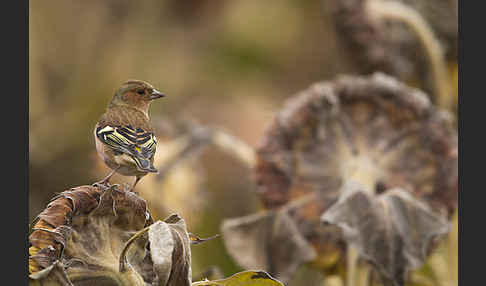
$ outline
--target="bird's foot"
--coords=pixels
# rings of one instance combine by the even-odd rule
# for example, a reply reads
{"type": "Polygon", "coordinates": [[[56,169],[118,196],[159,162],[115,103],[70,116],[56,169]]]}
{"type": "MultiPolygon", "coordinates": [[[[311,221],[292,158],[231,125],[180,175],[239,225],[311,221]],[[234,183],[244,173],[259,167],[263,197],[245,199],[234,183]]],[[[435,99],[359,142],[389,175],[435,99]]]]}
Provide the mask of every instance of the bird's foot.
{"type": "Polygon", "coordinates": [[[100,187],[104,189],[110,188],[112,186],[117,186],[116,184],[111,186],[109,182],[111,178],[120,167],[119,165],[117,168],[113,169],[111,173],[102,180],[94,183],[91,185],[95,187],[100,187]]]}
{"type": "Polygon", "coordinates": [[[103,181],[96,182],[91,185],[94,187],[95,187],[99,188],[103,190],[106,190],[111,188],[115,188],[119,186],[118,184],[113,184],[113,185],[108,182],[110,181],[105,180],[101,180],[103,181]]]}
{"type": "Polygon", "coordinates": [[[139,194],[133,187],[128,190],[128,191],[133,193],[137,195],[139,195],[139,194]]]}
{"type": "Polygon", "coordinates": [[[92,184],[93,187],[98,187],[105,188],[109,187],[110,184],[109,183],[107,180],[101,180],[103,181],[99,181],[92,184]]]}

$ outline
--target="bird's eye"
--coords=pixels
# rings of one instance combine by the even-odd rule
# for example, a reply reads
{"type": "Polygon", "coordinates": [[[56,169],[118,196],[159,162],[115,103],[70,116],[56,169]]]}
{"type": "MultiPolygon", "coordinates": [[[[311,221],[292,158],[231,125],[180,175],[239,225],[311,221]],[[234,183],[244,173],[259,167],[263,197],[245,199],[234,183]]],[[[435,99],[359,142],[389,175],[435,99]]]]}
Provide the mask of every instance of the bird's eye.
{"type": "Polygon", "coordinates": [[[140,90],[137,90],[137,93],[140,95],[142,95],[146,92],[142,89],[138,89],[140,90]]]}

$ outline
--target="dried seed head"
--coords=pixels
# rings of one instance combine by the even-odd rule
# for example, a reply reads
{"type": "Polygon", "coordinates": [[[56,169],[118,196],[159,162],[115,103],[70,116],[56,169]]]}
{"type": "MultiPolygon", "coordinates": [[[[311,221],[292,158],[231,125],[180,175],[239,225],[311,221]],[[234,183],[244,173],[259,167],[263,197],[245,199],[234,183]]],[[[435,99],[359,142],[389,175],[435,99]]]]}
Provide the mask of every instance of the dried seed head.
{"type": "Polygon", "coordinates": [[[415,198],[425,202],[432,211],[446,217],[457,208],[457,134],[446,112],[439,111],[430,103],[426,95],[418,90],[407,87],[393,78],[380,73],[367,77],[342,76],[331,82],[320,82],[290,98],[268,128],[257,151],[257,163],[254,174],[260,196],[266,208],[272,209],[280,207],[307,193],[316,192],[318,199],[292,212],[292,217],[301,232],[324,259],[329,249],[340,248],[340,241],[345,242],[334,225],[321,226],[320,216],[334,204],[351,186],[350,182],[356,182],[362,190],[373,197],[385,193],[392,188],[400,188],[409,193],[415,198]]]}
{"type": "Polygon", "coordinates": [[[154,225],[144,200],[134,193],[127,190],[120,190],[114,185],[107,187],[82,186],[63,192],[54,198],[44,211],[38,216],[29,239],[31,244],[29,251],[29,271],[32,283],[44,283],[51,280],[56,285],[95,285],[143,285],[155,283],[162,285],[191,285],[191,270],[190,241],[184,221],[179,216],[172,216],[165,222],[158,221],[154,225]]]}
{"type": "Polygon", "coordinates": [[[458,26],[457,1],[441,0],[394,0],[390,1],[376,0],[338,0],[327,2],[339,39],[347,51],[347,55],[353,59],[360,72],[369,73],[379,70],[395,76],[404,81],[418,83],[421,87],[429,92],[435,93],[432,83],[435,79],[429,75],[434,74],[433,67],[436,63],[430,64],[431,57],[430,52],[441,58],[444,56],[447,61],[457,63],[458,26]]]}

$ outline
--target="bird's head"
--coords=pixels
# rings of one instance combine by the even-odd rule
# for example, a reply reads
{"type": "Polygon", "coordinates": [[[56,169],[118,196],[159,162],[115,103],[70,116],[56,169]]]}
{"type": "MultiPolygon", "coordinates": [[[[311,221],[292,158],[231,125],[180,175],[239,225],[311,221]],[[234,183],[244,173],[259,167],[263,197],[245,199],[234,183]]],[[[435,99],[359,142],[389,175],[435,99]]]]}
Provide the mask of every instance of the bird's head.
{"type": "Polygon", "coordinates": [[[109,106],[131,106],[141,110],[147,113],[150,104],[152,100],[160,98],[165,97],[165,95],[159,91],[155,89],[152,85],[146,82],[139,80],[128,80],[119,87],[112,99],[109,106]]]}

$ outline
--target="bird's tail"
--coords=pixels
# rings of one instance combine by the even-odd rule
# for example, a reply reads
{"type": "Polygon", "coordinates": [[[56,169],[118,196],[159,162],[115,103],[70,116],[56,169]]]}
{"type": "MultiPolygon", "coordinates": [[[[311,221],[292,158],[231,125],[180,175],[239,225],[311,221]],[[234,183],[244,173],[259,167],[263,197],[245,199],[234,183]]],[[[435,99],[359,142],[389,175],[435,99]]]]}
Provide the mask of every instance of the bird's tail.
{"type": "Polygon", "coordinates": [[[144,158],[134,157],[136,163],[138,168],[142,171],[154,173],[158,173],[158,169],[155,168],[150,160],[144,158]]]}

